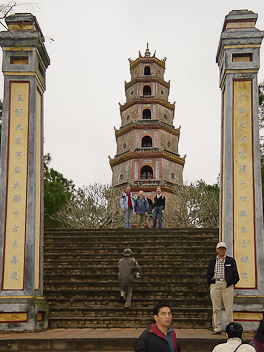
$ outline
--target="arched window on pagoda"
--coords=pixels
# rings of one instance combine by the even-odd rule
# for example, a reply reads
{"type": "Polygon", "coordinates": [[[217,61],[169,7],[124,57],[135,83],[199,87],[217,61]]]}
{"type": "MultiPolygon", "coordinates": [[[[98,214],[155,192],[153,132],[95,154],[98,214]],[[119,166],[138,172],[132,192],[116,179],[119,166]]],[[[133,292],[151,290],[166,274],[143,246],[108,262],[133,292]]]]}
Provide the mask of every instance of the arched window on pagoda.
{"type": "Polygon", "coordinates": [[[143,89],[143,93],[144,97],[146,95],[151,95],[151,87],[149,85],[145,85],[143,89]]]}
{"type": "Polygon", "coordinates": [[[152,138],[149,136],[144,136],[142,139],[142,145],[140,146],[145,147],[152,147],[152,138]]]}
{"type": "Polygon", "coordinates": [[[144,109],[143,112],[143,119],[151,119],[151,113],[150,109],[144,109]]]}
{"type": "Polygon", "coordinates": [[[150,71],[150,67],[149,66],[145,66],[144,71],[144,75],[150,75],[151,74],[150,71]]]}
{"type": "Polygon", "coordinates": [[[140,175],[140,179],[153,179],[153,169],[149,166],[146,165],[141,168],[140,175]]]}

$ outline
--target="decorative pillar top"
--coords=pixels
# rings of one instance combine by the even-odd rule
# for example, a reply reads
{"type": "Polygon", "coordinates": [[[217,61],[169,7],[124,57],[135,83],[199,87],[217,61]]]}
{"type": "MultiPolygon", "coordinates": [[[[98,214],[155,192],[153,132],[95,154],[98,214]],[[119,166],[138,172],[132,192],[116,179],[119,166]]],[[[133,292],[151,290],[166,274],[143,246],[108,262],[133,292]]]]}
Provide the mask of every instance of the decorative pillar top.
{"type": "Polygon", "coordinates": [[[44,37],[41,30],[37,20],[35,16],[34,16],[30,13],[17,13],[15,14],[10,16],[6,18],[6,22],[9,31],[17,31],[15,30],[22,31],[39,31],[44,42],[44,37]]]}
{"type": "Polygon", "coordinates": [[[256,46],[260,47],[264,35],[264,31],[261,31],[255,27],[256,22],[259,15],[249,10],[232,10],[225,18],[223,27],[218,47],[216,58],[216,61],[220,67],[220,65],[223,53],[225,46],[236,46],[238,47],[242,45],[244,46],[251,47],[256,46]]]}
{"type": "Polygon", "coordinates": [[[257,73],[260,66],[259,49],[264,35],[264,31],[261,31],[255,27],[258,15],[252,11],[244,10],[232,10],[225,18],[223,28],[221,34],[216,57],[216,61],[220,70],[220,87],[223,87],[227,73],[247,73],[245,72],[257,73]]]}
{"type": "Polygon", "coordinates": [[[223,27],[222,31],[224,31],[227,29],[239,29],[250,28],[254,28],[258,17],[258,14],[251,11],[244,9],[246,10],[233,10],[229,12],[229,14],[225,16],[224,24],[223,27]]]}
{"type": "Polygon", "coordinates": [[[45,39],[38,23],[36,17],[29,13],[17,13],[6,17],[5,21],[8,27],[8,31],[4,31],[0,32],[0,46],[5,50],[8,48],[13,48],[18,50],[16,51],[22,51],[28,47],[37,49],[44,64],[46,69],[50,63],[50,59],[45,48],[44,43],[45,39]]]}

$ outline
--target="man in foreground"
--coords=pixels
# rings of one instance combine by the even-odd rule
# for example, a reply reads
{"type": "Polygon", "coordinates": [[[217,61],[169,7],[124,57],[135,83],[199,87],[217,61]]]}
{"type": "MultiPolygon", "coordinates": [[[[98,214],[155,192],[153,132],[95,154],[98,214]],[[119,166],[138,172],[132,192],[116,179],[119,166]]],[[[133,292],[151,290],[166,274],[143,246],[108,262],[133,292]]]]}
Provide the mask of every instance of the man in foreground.
{"type": "Polygon", "coordinates": [[[235,322],[232,322],[227,325],[226,330],[226,334],[228,339],[226,343],[222,343],[214,347],[213,352],[255,352],[255,348],[247,344],[242,344],[242,338],[243,328],[240,324],[235,322]]]}
{"type": "Polygon", "coordinates": [[[213,308],[214,328],[214,332],[211,334],[216,335],[221,334],[221,315],[222,301],[226,312],[227,324],[233,321],[233,296],[234,286],[239,280],[239,275],[238,273],[235,259],[226,255],[226,244],[223,242],[219,242],[216,247],[217,256],[210,260],[207,272],[207,281],[210,288],[210,294],[213,308]]]}
{"type": "Polygon", "coordinates": [[[174,330],[169,327],[172,321],[172,317],[171,308],[165,303],[161,302],[156,305],[153,312],[154,314],[155,324],[153,323],[150,328],[146,329],[140,336],[137,341],[135,349],[135,352],[180,352],[181,350],[179,342],[176,338],[176,334],[174,330]]]}

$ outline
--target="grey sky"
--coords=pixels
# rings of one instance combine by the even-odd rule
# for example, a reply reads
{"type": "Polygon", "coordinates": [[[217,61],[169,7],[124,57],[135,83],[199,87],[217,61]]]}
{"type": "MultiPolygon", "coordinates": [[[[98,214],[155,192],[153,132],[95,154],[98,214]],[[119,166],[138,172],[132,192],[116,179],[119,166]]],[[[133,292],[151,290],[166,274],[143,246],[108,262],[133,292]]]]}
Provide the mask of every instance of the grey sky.
{"type": "MultiPolygon", "coordinates": [[[[47,89],[44,96],[44,152],[52,154],[52,167],[79,186],[96,182],[110,183],[112,175],[107,156],[115,157],[116,149],[114,127],[120,128],[119,102],[125,103],[124,81],[130,81],[129,63],[128,58],[137,59],[139,50],[144,54],[148,41],[151,54],[156,50],[156,55],[160,60],[167,56],[165,80],[171,83],[169,102],[176,101],[174,127],[181,127],[179,150],[181,156],[187,154],[183,177],[185,181],[192,181],[203,178],[209,184],[215,183],[220,169],[220,159],[221,93],[219,87],[219,70],[215,62],[217,47],[225,16],[233,9],[248,9],[258,13],[257,29],[264,30],[264,0],[224,0],[220,1],[212,0],[153,0],[149,1],[143,0],[81,0],[77,2],[68,0],[43,0],[39,2],[30,1],[34,6],[20,5],[15,12],[31,12],[36,16],[46,40],[46,47],[52,63],[47,69],[47,89]]],[[[261,51],[261,68],[259,72],[259,82],[264,81],[264,42],[261,51]]],[[[0,80],[0,97],[3,97],[3,75],[0,80]]]]}

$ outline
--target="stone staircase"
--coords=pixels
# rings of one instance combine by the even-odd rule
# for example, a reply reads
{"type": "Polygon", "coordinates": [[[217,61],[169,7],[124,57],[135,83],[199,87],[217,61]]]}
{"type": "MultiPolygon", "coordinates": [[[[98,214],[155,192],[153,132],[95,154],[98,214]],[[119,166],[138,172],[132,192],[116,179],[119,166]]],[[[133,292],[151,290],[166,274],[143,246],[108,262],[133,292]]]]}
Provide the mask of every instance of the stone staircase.
{"type": "Polygon", "coordinates": [[[212,312],[208,286],[206,280],[206,271],[209,260],[215,253],[215,246],[218,240],[218,229],[152,229],[71,230],[67,229],[45,230],[44,241],[44,295],[50,306],[50,313],[49,324],[51,328],[112,328],[147,327],[152,321],[153,316],[152,311],[157,301],[168,301],[172,307],[174,328],[210,328],[212,312]],[[118,267],[118,262],[122,257],[122,253],[124,248],[131,248],[134,256],[141,268],[140,278],[135,280],[132,302],[132,306],[128,309],[124,309],[124,304],[119,302],[120,290],[117,279],[118,267]]]}

